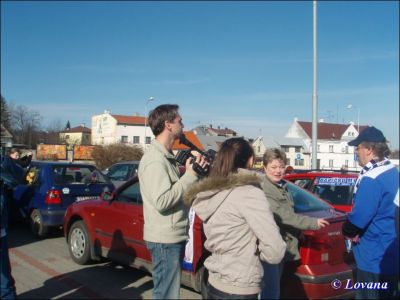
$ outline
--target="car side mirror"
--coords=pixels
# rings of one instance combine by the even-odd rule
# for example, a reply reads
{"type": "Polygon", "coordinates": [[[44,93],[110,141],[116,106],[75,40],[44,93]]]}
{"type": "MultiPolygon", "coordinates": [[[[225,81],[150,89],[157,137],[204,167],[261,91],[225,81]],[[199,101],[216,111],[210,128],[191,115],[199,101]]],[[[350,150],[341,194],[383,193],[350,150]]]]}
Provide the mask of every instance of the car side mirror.
{"type": "Polygon", "coordinates": [[[113,193],[109,191],[105,191],[101,193],[101,199],[105,201],[112,201],[114,197],[113,193]]]}

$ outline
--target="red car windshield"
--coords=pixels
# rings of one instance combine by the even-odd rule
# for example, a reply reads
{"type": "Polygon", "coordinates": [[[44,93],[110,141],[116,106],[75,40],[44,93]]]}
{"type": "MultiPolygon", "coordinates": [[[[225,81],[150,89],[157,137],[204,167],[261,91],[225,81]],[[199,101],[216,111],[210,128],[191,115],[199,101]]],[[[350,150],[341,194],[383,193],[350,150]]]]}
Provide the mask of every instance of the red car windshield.
{"type": "Polygon", "coordinates": [[[315,211],[328,210],[332,208],[328,205],[309,192],[296,185],[292,183],[288,183],[287,186],[289,193],[292,195],[294,203],[294,209],[296,213],[310,212],[315,211]]]}
{"type": "Polygon", "coordinates": [[[321,198],[325,200],[333,205],[352,205],[353,188],[356,182],[356,178],[351,178],[329,177],[319,177],[315,179],[313,189],[312,187],[312,192],[316,194],[321,198]]]}

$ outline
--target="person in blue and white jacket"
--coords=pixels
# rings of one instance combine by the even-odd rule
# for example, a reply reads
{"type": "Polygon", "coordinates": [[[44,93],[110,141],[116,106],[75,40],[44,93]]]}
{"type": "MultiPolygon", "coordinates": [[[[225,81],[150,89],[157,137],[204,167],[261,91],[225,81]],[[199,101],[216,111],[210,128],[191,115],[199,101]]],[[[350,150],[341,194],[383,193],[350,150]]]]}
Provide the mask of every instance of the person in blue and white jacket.
{"type": "Polygon", "coordinates": [[[368,127],[360,133],[358,137],[347,144],[356,147],[355,151],[358,156],[359,164],[363,167],[357,180],[354,191],[354,206],[342,228],[343,234],[353,242],[353,251],[357,268],[355,282],[364,284],[356,290],[356,299],[398,299],[399,259],[399,243],[396,233],[396,213],[398,209],[395,203],[396,195],[399,189],[399,171],[387,158],[390,152],[385,138],[382,132],[374,127],[368,127]]]}

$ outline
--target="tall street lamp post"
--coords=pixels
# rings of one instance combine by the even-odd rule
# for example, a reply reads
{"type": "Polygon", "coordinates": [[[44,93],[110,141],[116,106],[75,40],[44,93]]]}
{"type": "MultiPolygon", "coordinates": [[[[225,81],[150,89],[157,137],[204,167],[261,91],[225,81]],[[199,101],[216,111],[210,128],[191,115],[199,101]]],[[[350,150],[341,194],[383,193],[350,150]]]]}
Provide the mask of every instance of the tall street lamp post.
{"type": "Polygon", "coordinates": [[[359,123],[360,117],[360,108],[357,107],[352,105],[353,104],[350,104],[346,107],[349,109],[356,108],[357,110],[357,128],[358,134],[360,133],[359,130],[360,121],[359,123]]]}
{"type": "Polygon", "coordinates": [[[154,97],[150,97],[146,102],[145,107],[145,120],[144,137],[144,150],[146,149],[146,145],[147,131],[147,106],[149,102],[154,101],[154,97]]]}

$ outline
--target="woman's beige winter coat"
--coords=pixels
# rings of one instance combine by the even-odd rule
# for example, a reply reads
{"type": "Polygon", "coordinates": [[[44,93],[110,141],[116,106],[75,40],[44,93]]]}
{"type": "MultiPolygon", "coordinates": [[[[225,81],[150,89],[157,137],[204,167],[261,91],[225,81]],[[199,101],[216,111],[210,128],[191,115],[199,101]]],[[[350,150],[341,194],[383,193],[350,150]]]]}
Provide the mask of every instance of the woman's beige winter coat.
{"type": "Polygon", "coordinates": [[[246,170],[240,169],[238,173],[219,178],[207,178],[197,183],[186,193],[184,198],[187,205],[192,204],[194,210],[203,222],[204,230],[206,237],[205,248],[212,253],[205,261],[205,266],[209,272],[209,283],[217,289],[225,293],[249,295],[259,293],[263,275],[263,271],[260,260],[266,261],[273,264],[279,263],[282,259],[286,249],[286,245],[282,239],[264,194],[260,186],[260,178],[246,170]]]}

